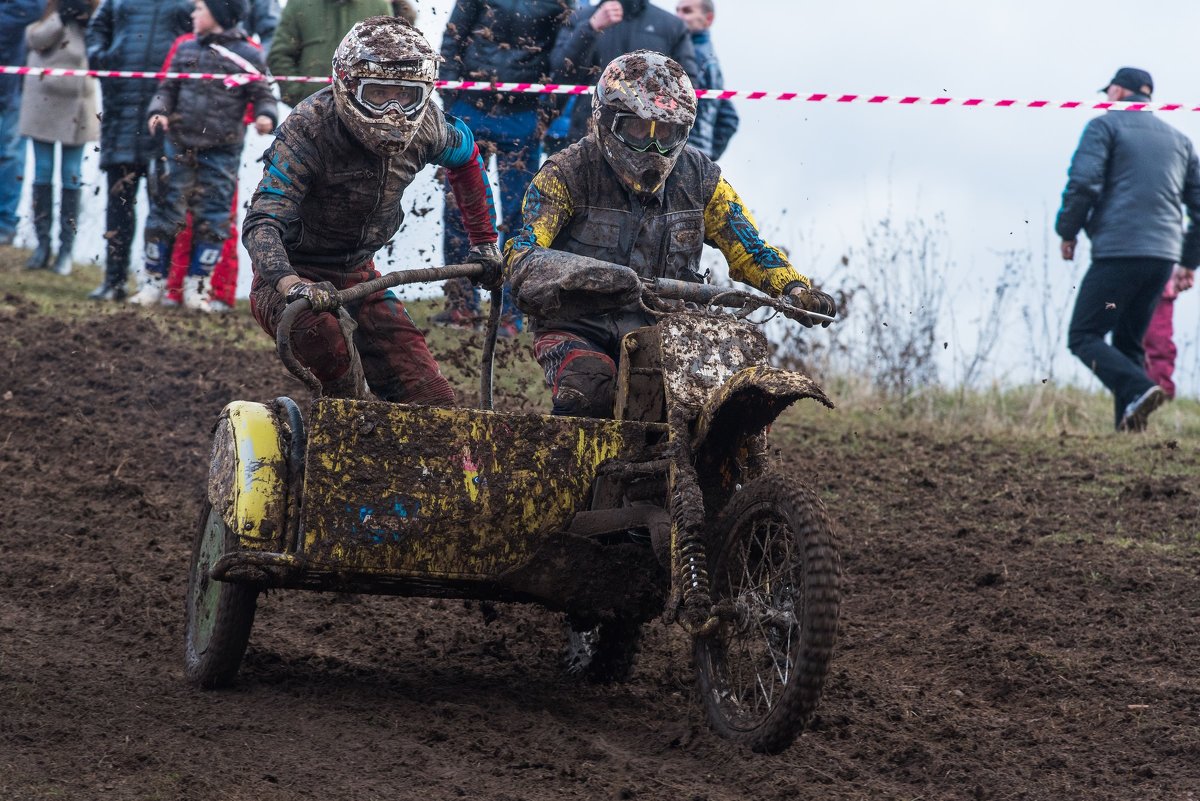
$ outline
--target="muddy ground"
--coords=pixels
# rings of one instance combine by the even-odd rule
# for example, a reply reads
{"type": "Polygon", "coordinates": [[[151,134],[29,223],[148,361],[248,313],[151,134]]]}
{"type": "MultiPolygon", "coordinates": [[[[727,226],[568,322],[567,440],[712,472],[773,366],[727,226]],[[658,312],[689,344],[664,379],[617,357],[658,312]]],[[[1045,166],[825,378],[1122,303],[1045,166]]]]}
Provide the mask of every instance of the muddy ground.
{"type": "MultiPolygon", "coordinates": [[[[788,473],[809,478],[829,504],[841,533],[846,592],[839,646],[818,719],[785,755],[763,758],[732,747],[707,729],[694,694],[685,639],[654,622],[632,682],[610,688],[576,683],[559,672],[558,620],[533,608],[505,607],[489,622],[475,604],[281,591],[261,599],[249,650],[234,690],[195,692],[181,678],[183,602],[192,533],[205,474],[211,421],[228,400],[305,395],[266,351],[235,349],[179,315],[165,334],[160,315],[132,311],[63,321],[40,315],[31,300],[0,290],[0,725],[0,799],[566,799],[1200,799],[1200,583],[1196,550],[1197,444],[1147,440],[1155,469],[1123,473],[1098,440],[1064,437],[1048,443],[848,424],[817,408],[791,412],[774,433],[788,473]]],[[[227,324],[236,337],[261,337],[246,317],[227,324]]]]}

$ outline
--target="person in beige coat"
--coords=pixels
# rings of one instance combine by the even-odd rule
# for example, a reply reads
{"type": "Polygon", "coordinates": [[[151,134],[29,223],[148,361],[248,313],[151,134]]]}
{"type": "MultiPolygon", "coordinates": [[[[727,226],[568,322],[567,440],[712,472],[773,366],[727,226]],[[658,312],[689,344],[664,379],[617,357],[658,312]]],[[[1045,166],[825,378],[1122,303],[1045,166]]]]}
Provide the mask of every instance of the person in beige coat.
{"type": "MultiPolygon", "coordinates": [[[[19,120],[19,134],[30,138],[34,147],[33,220],[38,243],[25,267],[32,269],[52,269],[62,276],[70,273],[79,211],[83,146],[99,138],[95,81],[89,77],[51,77],[43,75],[27,75],[24,79],[19,120]],[[58,253],[52,260],[50,239],[53,211],[53,178],[56,143],[61,146],[60,167],[61,184],[58,253]]],[[[87,23],[99,0],[49,0],[41,18],[26,28],[27,65],[32,67],[82,69],[88,68],[84,38],[87,23]]]]}

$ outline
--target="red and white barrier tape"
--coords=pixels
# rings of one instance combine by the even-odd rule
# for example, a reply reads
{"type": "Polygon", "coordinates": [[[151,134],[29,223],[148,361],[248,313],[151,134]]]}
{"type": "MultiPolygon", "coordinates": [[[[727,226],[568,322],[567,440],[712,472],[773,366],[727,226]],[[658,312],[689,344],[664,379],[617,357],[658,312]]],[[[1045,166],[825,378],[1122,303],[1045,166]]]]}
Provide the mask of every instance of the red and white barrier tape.
{"type": "MultiPolygon", "coordinates": [[[[701,89],[695,92],[700,99],[735,99],[785,101],[838,104],[960,106],[967,107],[1155,111],[1200,111],[1200,105],[1146,102],[1080,101],[929,97],[897,95],[842,94],[701,89]]],[[[80,77],[151,79],[220,80],[229,85],[240,85],[262,77],[246,74],[160,72],[102,70],[74,70],[70,69],[0,66],[0,75],[46,75],[52,77],[80,77]]],[[[436,86],[441,89],[509,93],[558,94],[580,95],[593,93],[594,87],[589,85],[464,81],[437,81],[436,86]]],[[[278,82],[329,83],[332,79],[327,76],[272,76],[278,82]]]]}

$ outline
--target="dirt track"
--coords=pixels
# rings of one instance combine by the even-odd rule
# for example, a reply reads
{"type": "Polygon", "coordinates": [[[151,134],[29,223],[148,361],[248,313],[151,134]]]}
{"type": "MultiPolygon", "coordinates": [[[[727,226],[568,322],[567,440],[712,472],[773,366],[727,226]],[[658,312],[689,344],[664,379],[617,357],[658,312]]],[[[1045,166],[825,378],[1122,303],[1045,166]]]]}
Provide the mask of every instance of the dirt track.
{"type": "MultiPolygon", "coordinates": [[[[784,447],[785,467],[800,477],[819,464],[818,488],[840,526],[847,583],[841,638],[819,719],[789,752],[764,758],[734,749],[707,730],[693,693],[685,639],[653,623],[633,682],[607,689],[570,682],[558,671],[558,620],[534,609],[505,606],[490,624],[476,606],[454,602],[279,592],[263,598],[237,688],[208,694],[190,690],[181,677],[183,602],[192,529],[205,473],[211,421],[227,400],[303,396],[268,353],[164,336],[147,315],[131,312],[63,323],[38,315],[29,300],[0,293],[0,684],[0,799],[838,799],[1200,799],[1200,588],[1196,551],[1196,444],[1145,443],[1160,451],[1152,474],[1101,482],[1114,468],[1084,440],[1013,441],[820,427],[839,413],[797,410],[774,433],[784,447]]],[[[247,337],[262,336],[244,317],[230,324],[247,337]]]]}

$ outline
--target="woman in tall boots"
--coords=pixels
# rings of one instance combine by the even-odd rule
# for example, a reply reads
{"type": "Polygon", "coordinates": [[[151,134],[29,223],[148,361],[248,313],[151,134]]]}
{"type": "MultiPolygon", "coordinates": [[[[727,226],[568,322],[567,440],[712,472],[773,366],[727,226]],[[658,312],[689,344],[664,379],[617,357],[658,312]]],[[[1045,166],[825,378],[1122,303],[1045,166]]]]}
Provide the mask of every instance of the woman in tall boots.
{"type": "MultiPolygon", "coordinates": [[[[95,80],[87,77],[51,77],[44,75],[27,75],[24,80],[19,120],[20,135],[30,138],[34,147],[33,220],[38,243],[26,265],[29,269],[52,269],[60,275],[70,274],[72,267],[72,254],[78,222],[81,190],[83,144],[99,139],[95,80]],[[53,181],[56,143],[60,145],[60,170],[61,182],[58,252],[52,256],[53,181]]],[[[26,28],[27,64],[32,67],[83,69],[88,67],[84,37],[86,25],[99,0],[48,0],[41,18],[26,28]]]]}

